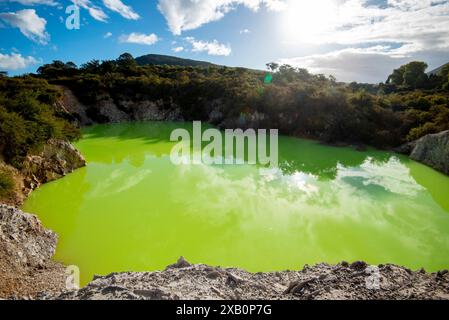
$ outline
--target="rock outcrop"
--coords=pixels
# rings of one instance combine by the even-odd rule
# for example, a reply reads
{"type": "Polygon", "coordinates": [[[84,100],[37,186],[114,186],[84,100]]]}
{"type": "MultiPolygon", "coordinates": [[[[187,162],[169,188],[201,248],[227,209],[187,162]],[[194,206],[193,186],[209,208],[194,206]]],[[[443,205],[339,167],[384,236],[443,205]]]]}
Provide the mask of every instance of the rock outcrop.
{"type": "Polygon", "coordinates": [[[449,131],[445,131],[440,133],[427,135],[416,141],[407,144],[398,149],[399,152],[410,155],[410,158],[414,160],[425,164],[437,170],[449,175],[449,131]]]}
{"type": "Polygon", "coordinates": [[[13,207],[4,205],[0,205],[0,238],[4,247],[12,259],[13,259],[19,264],[23,266],[37,267],[42,266],[54,255],[57,242],[57,235],[51,231],[45,229],[41,224],[37,217],[33,215],[25,213],[13,207]]]}
{"type": "Polygon", "coordinates": [[[55,86],[63,92],[62,98],[57,103],[56,107],[62,112],[76,116],[76,121],[78,126],[82,126],[91,125],[92,121],[89,118],[86,113],[86,106],[81,103],[71,90],[66,87],[62,86],[55,86]]]}
{"type": "Polygon", "coordinates": [[[124,100],[119,102],[123,110],[125,110],[132,120],[137,121],[184,121],[183,117],[179,108],[176,104],[170,102],[168,106],[162,100],[152,101],[141,101],[137,102],[124,100]]]}
{"type": "Polygon", "coordinates": [[[78,120],[78,126],[90,125],[94,123],[116,123],[134,121],[183,121],[184,119],[178,106],[171,101],[163,101],[162,99],[153,101],[147,100],[131,100],[125,97],[121,99],[113,99],[109,94],[105,93],[98,94],[96,103],[92,105],[85,105],[79,101],[70,89],[62,86],[58,86],[63,92],[63,96],[58,105],[61,110],[69,114],[78,120]]]}
{"type": "Polygon", "coordinates": [[[375,299],[449,299],[449,274],[445,271],[429,274],[422,270],[416,272],[393,265],[370,266],[363,262],[357,262],[350,264],[344,262],[337,265],[320,264],[313,267],[306,267],[300,271],[288,271],[268,273],[250,273],[240,269],[213,267],[205,265],[191,265],[181,258],[177,263],[160,272],[124,273],[116,273],[103,277],[98,277],[82,289],[53,297],[54,299],[121,300],[135,299],[140,300],[176,300],[180,299],[195,300],[215,299],[222,300],[253,300],[264,299],[273,300],[336,299],[352,300],[375,299]]]}
{"type": "Polygon", "coordinates": [[[42,152],[36,155],[30,155],[25,158],[21,170],[15,168],[0,161],[0,170],[7,172],[11,175],[14,185],[10,193],[5,197],[0,197],[0,203],[8,204],[13,206],[20,207],[31,191],[35,190],[42,184],[58,179],[86,165],[86,161],[77,149],[68,141],[52,139],[48,141],[44,147],[42,152]]]}
{"type": "Polygon", "coordinates": [[[64,290],[65,284],[65,278],[63,266],[56,263],[51,260],[55,252],[57,241],[57,235],[53,232],[44,228],[36,216],[22,212],[22,211],[6,205],[0,205],[0,298],[7,298],[12,296],[21,297],[35,296],[40,292],[60,292],[64,290]]]}
{"type": "Polygon", "coordinates": [[[80,168],[86,165],[85,159],[73,145],[67,141],[52,139],[45,145],[43,150],[40,154],[36,155],[27,156],[24,162],[22,172],[25,178],[25,187],[32,191],[40,185],[60,178],[72,172],[76,169],[80,168]]]}

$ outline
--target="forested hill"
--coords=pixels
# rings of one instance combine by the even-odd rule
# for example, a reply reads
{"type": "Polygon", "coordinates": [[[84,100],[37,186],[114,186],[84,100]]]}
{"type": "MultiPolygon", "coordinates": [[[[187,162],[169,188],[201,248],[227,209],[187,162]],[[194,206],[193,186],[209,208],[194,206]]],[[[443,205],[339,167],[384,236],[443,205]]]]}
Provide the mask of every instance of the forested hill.
{"type": "Polygon", "coordinates": [[[164,65],[171,66],[194,67],[210,67],[214,66],[217,67],[219,66],[208,62],[188,59],[181,58],[172,56],[153,54],[148,54],[135,59],[138,65],[144,66],[145,65],[164,65]]]}
{"type": "Polygon", "coordinates": [[[434,75],[440,75],[443,71],[444,73],[445,68],[449,68],[449,63],[447,63],[443,65],[438,68],[435,69],[427,73],[429,76],[434,75]]]}

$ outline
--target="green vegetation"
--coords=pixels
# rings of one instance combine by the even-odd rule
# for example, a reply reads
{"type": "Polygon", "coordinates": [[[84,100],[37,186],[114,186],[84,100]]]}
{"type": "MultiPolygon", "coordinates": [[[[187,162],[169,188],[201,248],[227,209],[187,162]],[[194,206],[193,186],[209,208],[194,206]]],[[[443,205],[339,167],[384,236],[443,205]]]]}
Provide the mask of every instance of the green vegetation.
{"type": "MultiPolygon", "coordinates": [[[[225,121],[216,123],[230,127],[277,127],[284,134],[313,138],[332,143],[341,142],[371,145],[384,148],[392,147],[427,134],[449,129],[448,112],[449,101],[447,68],[434,75],[428,76],[425,72],[427,65],[422,62],[413,62],[393,71],[385,84],[374,85],[353,83],[349,84],[338,83],[333,76],[311,75],[307,70],[274,63],[266,64],[271,74],[267,82],[267,72],[240,68],[209,66],[202,67],[139,65],[130,54],[123,54],[117,60],[101,62],[97,60],[90,61],[78,68],[72,63],[57,61],[39,68],[39,75],[53,83],[62,84],[72,89],[80,100],[88,106],[93,106],[108,94],[120,108],[123,101],[161,101],[168,108],[172,105],[178,106],[186,120],[208,120],[212,105],[218,105],[225,121]],[[261,118],[256,121],[250,119],[262,114],[261,118]]],[[[99,123],[106,121],[91,108],[87,114],[99,123]]]]}
{"type": "Polygon", "coordinates": [[[399,68],[394,70],[392,74],[388,77],[387,84],[395,85],[395,89],[403,89],[407,90],[414,89],[449,89],[449,63],[440,69],[429,74],[425,72],[428,67],[427,63],[415,61],[402,66],[399,68]]]}
{"type": "Polygon", "coordinates": [[[70,122],[70,117],[65,113],[58,109],[57,102],[61,95],[60,91],[49,85],[47,81],[28,76],[23,77],[10,78],[4,77],[0,78],[0,156],[8,163],[12,164],[16,167],[20,167],[23,160],[27,154],[39,151],[45,142],[51,138],[74,139],[78,138],[80,134],[78,130],[70,122]]]}
{"type": "Polygon", "coordinates": [[[268,127],[279,128],[282,134],[318,139],[330,143],[366,144],[382,148],[391,148],[424,135],[449,129],[449,64],[429,75],[425,73],[427,66],[424,62],[412,62],[393,71],[386,82],[378,85],[352,83],[348,84],[338,83],[333,76],[311,75],[307,70],[274,63],[268,64],[269,73],[263,71],[209,65],[200,67],[160,65],[139,65],[130,54],[125,53],[116,60],[104,61],[93,60],[78,67],[72,62],[55,61],[38,68],[38,75],[11,78],[0,76],[0,153],[6,162],[18,166],[28,153],[35,152],[51,137],[76,139],[80,132],[70,123],[74,118],[57,107],[61,93],[48,83],[68,86],[87,107],[87,115],[99,124],[108,120],[99,114],[95,106],[107,97],[111,97],[119,108],[126,112],[125,102],[156,101],[163,108],[179,108],[184,119],[208,121],[210,113],[218,108],[221,117],[214,120],[216,125],[228,127],[268,127]]]}
{"type": "Polygon", "coordinates": [[[2,166],[0,166],[0,199],[9,197],[11,195],[14,188],[14,182],[12,173],[8,170],[2,166]]]}

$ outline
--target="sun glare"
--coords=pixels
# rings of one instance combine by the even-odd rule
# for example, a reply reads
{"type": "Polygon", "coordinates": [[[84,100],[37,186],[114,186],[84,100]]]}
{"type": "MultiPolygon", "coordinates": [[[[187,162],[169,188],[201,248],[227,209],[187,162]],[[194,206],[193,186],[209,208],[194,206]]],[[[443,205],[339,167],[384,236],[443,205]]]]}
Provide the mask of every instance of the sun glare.
{"type": "Polygon", "coordinates": [[[292,42],[317,42],[317,36],[324,34],[331,29],[331,26],[335,24],[338,13],[338,9],[334,0],[289,0],[287,9],[282,17],[282,22],[283,28],[282,32],[287,41],[292,42]]]}

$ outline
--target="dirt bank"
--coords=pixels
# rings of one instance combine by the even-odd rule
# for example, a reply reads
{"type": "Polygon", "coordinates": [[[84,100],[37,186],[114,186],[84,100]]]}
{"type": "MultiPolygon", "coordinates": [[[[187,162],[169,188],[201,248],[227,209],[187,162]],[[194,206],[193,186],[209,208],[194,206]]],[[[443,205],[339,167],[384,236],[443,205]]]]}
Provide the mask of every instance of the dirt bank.
{"type": "Polygon", "coordinates": [[[422,270],[414,272],[405,268],[392,265],[370,266],[363,262],[343,263],[336,265],[321,264],[313,267],[307,267],[300,271],[288,271],[269,273],[250,273],[240,269],[213,267],[205,265],[191,265],[181,258],[177,263],[160,272],[126,273],[116,273],[96,279],[81,290],[45,298],[74,300],[117,299],[159,300],[172,299],[244,299],[296,300],[317,299],[341,299],[348,300],[383,299],[449,299],[449,274],[445,271],[429,274],[422,270]]]}

